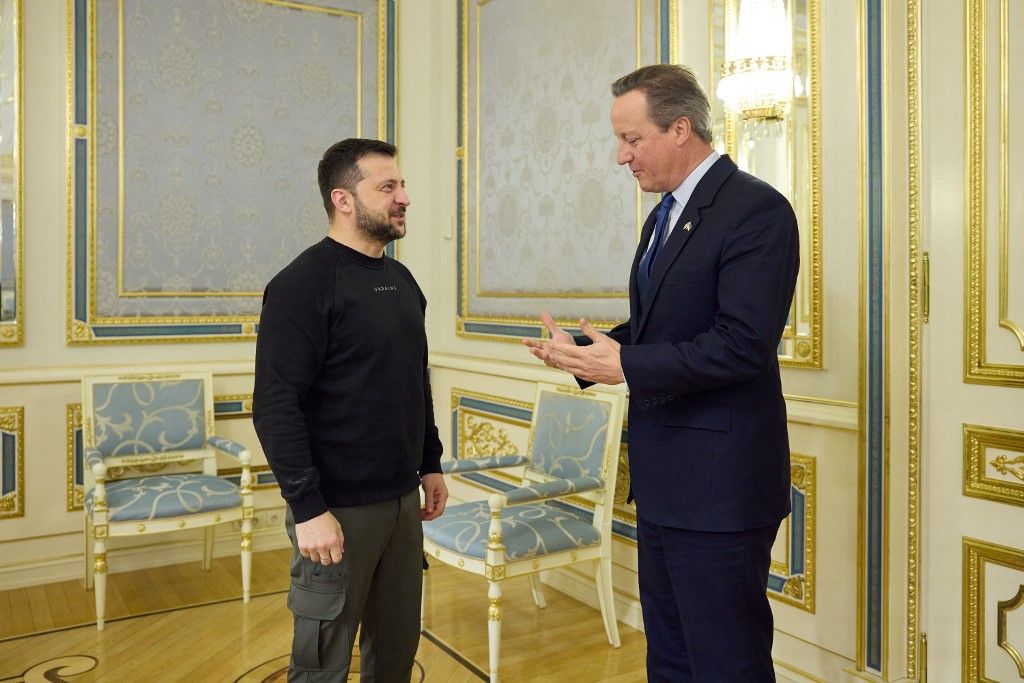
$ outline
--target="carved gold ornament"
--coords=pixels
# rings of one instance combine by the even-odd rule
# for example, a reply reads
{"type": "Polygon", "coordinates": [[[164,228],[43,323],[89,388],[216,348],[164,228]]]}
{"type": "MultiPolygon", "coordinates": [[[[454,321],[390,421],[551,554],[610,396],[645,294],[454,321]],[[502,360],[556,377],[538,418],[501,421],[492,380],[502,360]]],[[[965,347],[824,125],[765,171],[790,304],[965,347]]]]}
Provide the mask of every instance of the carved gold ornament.
{"type": "Polygon", "coordinates": [[[1024,481],[1024,456],[1018,456],[1011,459],[1004,455],[999,455],[990,464],[1001,474],[1013,476],[1024,481]]]}
{"type": "Polygon", "coordinates": [[[513,453],[516,451],[516,447],[504,429],[496,428],[491,422],[480,419],[472,415],[466,415],[462,421],[462,432],[460,436],[460,441],[465,446],[464,457],[476,458],[513,453]]]}

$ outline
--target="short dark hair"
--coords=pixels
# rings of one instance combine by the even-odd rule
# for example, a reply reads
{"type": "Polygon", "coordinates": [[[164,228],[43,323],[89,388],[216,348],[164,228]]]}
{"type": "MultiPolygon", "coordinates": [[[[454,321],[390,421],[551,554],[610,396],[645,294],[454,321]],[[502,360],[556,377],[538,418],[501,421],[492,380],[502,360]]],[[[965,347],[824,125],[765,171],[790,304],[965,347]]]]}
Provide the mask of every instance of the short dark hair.
{"type": "Polygon", "coordinates": [[[398,149],[392,144],[375,139],[349,138],[334,144],[325,151],[318,165],[318,182],[324,205],[329,218],[333,217],[334,209],[330,194],[335,188],[343,188],[354,193],[356,184],[364,178],[357,162],[362,158],[371,155],[378,155],[394,158],[398,149]]]}
{"type": "Polygon", "coordinates": [[[693,71],[688,67],[672,64],[657,64],[639,68],[612,83],[612,96],[618,97],[634,90],[642,91],[646,97],[648,118],[665,132],[679,117],[685,117],[689,120],[693,130],[706,143],[712,143],[712,132],[709,100],[693,71]]]}

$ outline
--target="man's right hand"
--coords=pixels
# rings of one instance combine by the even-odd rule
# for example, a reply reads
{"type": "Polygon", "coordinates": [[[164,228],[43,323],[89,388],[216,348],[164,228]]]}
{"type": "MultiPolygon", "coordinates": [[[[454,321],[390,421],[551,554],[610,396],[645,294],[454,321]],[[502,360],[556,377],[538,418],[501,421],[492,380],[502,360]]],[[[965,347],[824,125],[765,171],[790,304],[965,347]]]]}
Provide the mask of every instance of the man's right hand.
{"type": "Polygon", "coordinates": [[[343,555],[344,537],[340,524],[331,512],[327,511],[320,515],[304,522],[295,525],[296,541],[301,555],[313,561],[327,565],[340,563],[343,555]]]}
{"type": "Polygon", "coordinates": [[[557,324],[547,311],[542,311],[541,320],[550,334],[550,339],[522,339],[522,343],[526,346],[534,356],[543,361],[549,367],[561,369],[554,361],[551,349],[552,342],[568,344],[575,344],[575,340],[557,324]]]}

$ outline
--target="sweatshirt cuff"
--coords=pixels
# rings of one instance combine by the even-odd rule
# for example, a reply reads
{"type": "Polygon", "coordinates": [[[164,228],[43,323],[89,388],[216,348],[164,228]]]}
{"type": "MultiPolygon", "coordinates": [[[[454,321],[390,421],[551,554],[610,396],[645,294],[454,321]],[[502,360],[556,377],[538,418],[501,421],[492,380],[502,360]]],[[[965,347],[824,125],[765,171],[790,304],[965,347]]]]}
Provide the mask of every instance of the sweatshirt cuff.
{"type": "Polygon", "coordinates": [[[426,474],[435,473],[442,473],[441,464],[440,465],[441,453],[435,454],[426,454],[423,456],[423,460],[419,469],[419,473],[421,477],[426,474]]]}
{"type": "Polygon", "coordinates": [[[287,501],[291,510],[294,522],[297,524],[310,520],[329,510],[319,490],[317,490],[295,500],[287,501]]]}

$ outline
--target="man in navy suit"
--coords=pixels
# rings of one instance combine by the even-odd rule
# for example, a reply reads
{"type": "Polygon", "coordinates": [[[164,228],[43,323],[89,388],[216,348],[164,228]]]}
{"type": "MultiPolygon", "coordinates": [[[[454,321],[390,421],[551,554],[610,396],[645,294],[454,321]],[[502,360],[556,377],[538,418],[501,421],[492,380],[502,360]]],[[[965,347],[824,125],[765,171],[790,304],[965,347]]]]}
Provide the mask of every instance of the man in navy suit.
{"type": "Polygon", "coordinates": [[[790,472],[786,414],[776,350],[789,315],[798,268],[798,235],[795,214],[784,196],[713,150],[709,101],[691,69],[675,65],[656,65],[641,68],[613,83],[612,126],[618,142],[617,163],[627,165],[643,191],[667,195],[645,222],[629,277],[630,319],[604,335],[580,319],[583,336],[573,339],[545,313],[541,314],[551,339],[523,341],[535,356],[576,376],[582,385],[626,383],[629,393],[629,452],[632,494],[636,502],[640,596],[648,645],[647,668],[649,681],[775,681],[772,660],[773,619],[766,593],[771,549],[782,519],[789,513],[790,472]]]}

